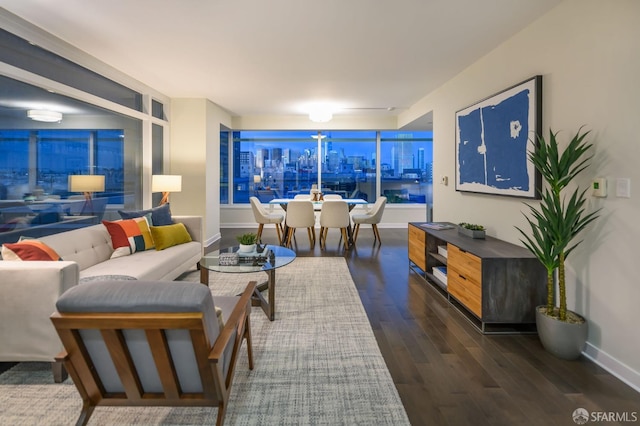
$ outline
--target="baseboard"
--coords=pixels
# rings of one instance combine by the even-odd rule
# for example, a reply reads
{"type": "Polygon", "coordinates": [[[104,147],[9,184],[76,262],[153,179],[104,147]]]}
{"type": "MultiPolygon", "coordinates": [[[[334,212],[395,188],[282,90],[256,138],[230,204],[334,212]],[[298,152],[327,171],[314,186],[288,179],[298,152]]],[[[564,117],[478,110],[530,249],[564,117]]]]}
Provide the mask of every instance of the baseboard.
{"type": "Polygon", "coordinates": [[[598,365],[640,393],[640,372],[634,370],[630,367],[591,344],[587,342],[585,350],[583,352],[584,355],[598,365]]]}
{"type": "Polygon", "coordinates": [[[218,233],[211,237],[207,239],[206,240],[203,245],[205,246],[203,247],[208,247],[212,245],[214,243],[222,238],[221,233],[218,232],[218,233]]]}

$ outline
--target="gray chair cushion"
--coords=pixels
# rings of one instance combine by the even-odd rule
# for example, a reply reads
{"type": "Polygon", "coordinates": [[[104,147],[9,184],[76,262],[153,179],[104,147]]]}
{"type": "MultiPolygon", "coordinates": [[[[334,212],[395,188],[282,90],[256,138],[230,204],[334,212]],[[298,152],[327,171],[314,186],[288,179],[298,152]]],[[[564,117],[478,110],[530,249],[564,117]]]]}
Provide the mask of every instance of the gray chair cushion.
{"type": "MultiPolygon", "coordinates": [[[[220,334],[213,300],[209,288],[198,283],[179,282],[129,281],[102,281],[74,287],[67,291],[57,300],[56,307],[60,313],[83,313],[102,312],[107,313],[182,312],[203,312],[207,334],[212,345],[220,334]]],[[[200,392],[202,387],[188,330],[169,330],[166,335],[182,389],[186,392],[200,392]]],[[[140,378],[143,388],[148,392],[162,392],[162,385],[156,370],[144,332],[140,330],[128,330],[124,332],[134,364],[141,374],[140,378]]],[[[95,330],[82,330],[81,335],[106,390],[110,392],[120,392],[124,389],[121,383],[112,360],[99,332],[95,330]]],[[[223,360],[225,367],[230,361],[226,355],[223,360]]]]}

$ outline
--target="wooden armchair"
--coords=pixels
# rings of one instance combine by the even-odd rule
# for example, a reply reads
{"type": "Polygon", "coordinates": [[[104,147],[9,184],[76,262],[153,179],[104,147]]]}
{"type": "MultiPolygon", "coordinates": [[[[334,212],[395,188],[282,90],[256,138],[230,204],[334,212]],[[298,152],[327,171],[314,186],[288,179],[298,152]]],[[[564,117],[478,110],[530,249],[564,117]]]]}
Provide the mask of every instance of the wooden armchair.
{"type": "Polygon", "coordinates": [[[253,370],[253,360],[250,327],[251,296],[254,292],[255,282],[250,282],[240,297],[211,297],[209,288],[200,284],[183,282],[105,281],[75,287],[62,294],[56,305],[57,311],[50,317],[66,349],[55,359],[63,362],[83,400],[83,407],[76,425],[85,425],[97,406],[218,406],[217,426],[223,423],[238,354],[243,338],[247,343],[249,368],[253,370]]]}

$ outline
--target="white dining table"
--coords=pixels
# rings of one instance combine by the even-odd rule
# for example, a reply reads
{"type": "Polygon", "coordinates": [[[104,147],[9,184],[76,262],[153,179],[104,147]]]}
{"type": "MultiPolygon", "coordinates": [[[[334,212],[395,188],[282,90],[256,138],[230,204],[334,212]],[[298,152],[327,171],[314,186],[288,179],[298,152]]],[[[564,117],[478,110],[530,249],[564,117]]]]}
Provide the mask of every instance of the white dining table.
{"type": "MultiPolygon", "coordinates": [[[[363,199],[355,199],[345,198],[341,200],[346,202],[348,206],[350,211],[355,207],[359,205],[368,206],[368,202],[363,199]]],[[[286,211],[287,204],[294,199],[284,198],[277,198],[269,201],[269,205],[279,205],[286,211]]],[[[311,201],[314,207],[314,211],[320,211],[324,201],[311,201]]],[[[295,200],[300,202],[300,199],[295,200]]]]}

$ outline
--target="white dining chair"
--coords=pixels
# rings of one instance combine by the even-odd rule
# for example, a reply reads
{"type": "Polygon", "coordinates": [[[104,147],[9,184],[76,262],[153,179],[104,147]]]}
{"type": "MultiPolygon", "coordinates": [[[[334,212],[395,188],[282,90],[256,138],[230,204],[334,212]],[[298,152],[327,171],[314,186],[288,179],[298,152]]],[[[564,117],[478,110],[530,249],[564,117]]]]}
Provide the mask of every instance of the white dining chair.
{"type": "Polygon", "coordinates": [[[257,238],[261,243],[261,235],[265,224],[275,224],[278,237],[278,244],[282,245],[282,224],[284,220],[284,215],[277,213],[270,213],[265,209],[260,201],[257,197],[253,196],[249,198],[255,220],[258,224],[257,238]]]}
{"type": "Polygon", "coordinates": [[[316,238],[315,231],[315,218],[313,205],[311,201],[307,200],[293,200],[288,203],[285,223],[287,231],[285,238],[285,246],[291,247],[293,237],[296,229],[299,228],[306,228],[307,230],[311,248],[314,247],[316,238]]]}
{"type": "Polygon", "coordinates": [[[350,218],[349,211],[347,203],[341,200],[325,200],[322,205],[320,216],[320,245],[321,249],[326,247],[326,240],[329,227],[330,228],[336,228],[340,229],[345,250],[349,249],[348,229],[351,223],[350,218]]]}
{"type": "Polygon", "coordinates": [[[295,200],[311,200],[311,194],[296,194],[294,197],[295,200]]]}
{"type": "Polygon", "coordinates": [[[385,196],[379,196],[371,209],[365,213],[361,214],[353,214],[351,217],[355,227],[354,232],[353,242],[355,245],[359,230],[361,224],[371,224],[374,235],[374,242],[377,241],[381,245],[381,241],[377,225],[381,220],[387,200],[385,196]]]}
{"type": "Polygon", "coordinates": [[[344,198],[339,194],[327,194],[323,196],[324,201],[325,200],[341,200],[344,198]]]}

